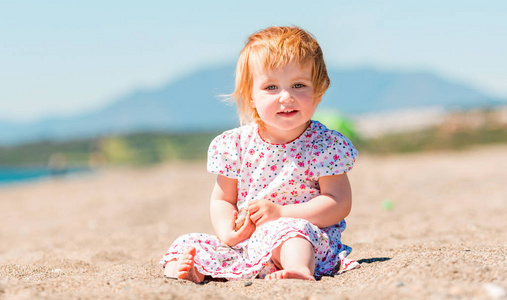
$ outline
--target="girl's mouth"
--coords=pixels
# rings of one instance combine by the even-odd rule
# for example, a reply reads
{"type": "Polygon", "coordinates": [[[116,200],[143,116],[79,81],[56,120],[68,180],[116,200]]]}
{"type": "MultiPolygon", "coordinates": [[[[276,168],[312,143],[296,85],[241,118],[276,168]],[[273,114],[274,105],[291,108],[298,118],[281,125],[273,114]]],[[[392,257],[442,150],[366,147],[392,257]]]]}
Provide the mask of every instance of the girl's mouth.
{"type": "Polygon", "coordinates": [[[287,110],[279,112],[277,114],[283,117],[290,117],[294,115],[299,111],[297,110],[287,110]]]}

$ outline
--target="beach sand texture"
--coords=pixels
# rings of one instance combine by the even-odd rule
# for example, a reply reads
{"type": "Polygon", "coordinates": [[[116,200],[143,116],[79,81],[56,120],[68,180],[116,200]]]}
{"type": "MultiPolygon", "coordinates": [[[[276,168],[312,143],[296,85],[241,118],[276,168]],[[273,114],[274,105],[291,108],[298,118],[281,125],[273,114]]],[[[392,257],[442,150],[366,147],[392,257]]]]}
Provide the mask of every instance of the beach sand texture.
{"type": "Polygon", "coordinates": [[[60,179],[0,188],[0,299],[132,298],[137,299],[364,299],[506,299],[507,285],[507,145],[475,148],[460,152],[437,152],[376,157],[362,154],[350,175],[353,191],[353,207],[342,241],[354,248],[350,257],[359,261],[362,268],[333,277],[325,277],[315,283],[296,280],[266,281],[260,279],[225,282],[211,282],[199,285],[184,281],[164,279],[158,262],[172,241],[179,235],[192,232],[212,233],[208,203],[215,176],[206,173],[205,163],[171,163],[139,170],[109,170],[82,177],[60,179]]]}

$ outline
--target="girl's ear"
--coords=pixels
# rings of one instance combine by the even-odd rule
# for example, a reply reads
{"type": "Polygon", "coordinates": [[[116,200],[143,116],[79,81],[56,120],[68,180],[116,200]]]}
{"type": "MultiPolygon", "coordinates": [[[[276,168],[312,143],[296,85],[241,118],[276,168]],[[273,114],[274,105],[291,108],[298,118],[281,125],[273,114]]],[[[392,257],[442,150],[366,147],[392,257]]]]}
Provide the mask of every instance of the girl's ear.
{"type": "Polygon", "coordinates": [[[322,99],[323,96],[320,96],[315,98],[315,103],[316,105],[320,103],[322,99]]]}
{"type": "Polygon", "coordinates": [[[253,99],[250,99],[250,104],[252,108],[256,109],[255,103],[253,99]]]}

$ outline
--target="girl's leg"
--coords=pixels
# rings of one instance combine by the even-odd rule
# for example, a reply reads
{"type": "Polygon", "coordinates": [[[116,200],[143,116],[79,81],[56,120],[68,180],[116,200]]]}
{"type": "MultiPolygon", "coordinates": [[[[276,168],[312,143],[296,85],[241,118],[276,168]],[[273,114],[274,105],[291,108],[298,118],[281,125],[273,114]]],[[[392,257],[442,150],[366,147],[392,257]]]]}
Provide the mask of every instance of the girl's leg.
{"type": "Polygon", "coordinates": [[[316,280],[313,276],[315,267],[315,257],[313,245],[306,238],[298,236],[287,240],[272,252],[272,258],[276,265],[282,269],[282,270],[269,274],[264,278],[269,280],[276,279],[283,279],[290,278],[308,280],[316,280]]]}
{"type": "Polygon", "coordinates": [[[184,252],[178,260],[172,260],[167,263],[165,267],[164,274],[167,277],[188,280],[197,283],[204,281],[204,275],[198,272],[194,265],[194,257],[196,253],[196,249],[194,247],[190,247],[184,252]]]}

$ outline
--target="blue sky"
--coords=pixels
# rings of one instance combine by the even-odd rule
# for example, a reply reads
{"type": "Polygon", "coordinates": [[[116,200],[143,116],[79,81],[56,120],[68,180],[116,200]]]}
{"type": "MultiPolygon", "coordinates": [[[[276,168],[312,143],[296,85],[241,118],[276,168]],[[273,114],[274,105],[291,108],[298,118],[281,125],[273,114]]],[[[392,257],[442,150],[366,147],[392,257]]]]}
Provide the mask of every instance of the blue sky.
{"type": "Polygon", "coordinates": [[[390,70],[417,70],[430,71],[450,79],[471,85],[491,95],[507,98],[507,1],[453,1],[346,1],[342,0],[318,1],[313,4],[308,1],[115,1],[27,1],[0,1],[0,120],[31,121],[51,116],[68,116],[99,108],[132,90],[154,88],[199,69],[235,61],[247,36],[257,30],[273,25],[298,25],[314,34],[322,46],[327,64],[332,67],[351,67],[366,66],[390,70]]]}

